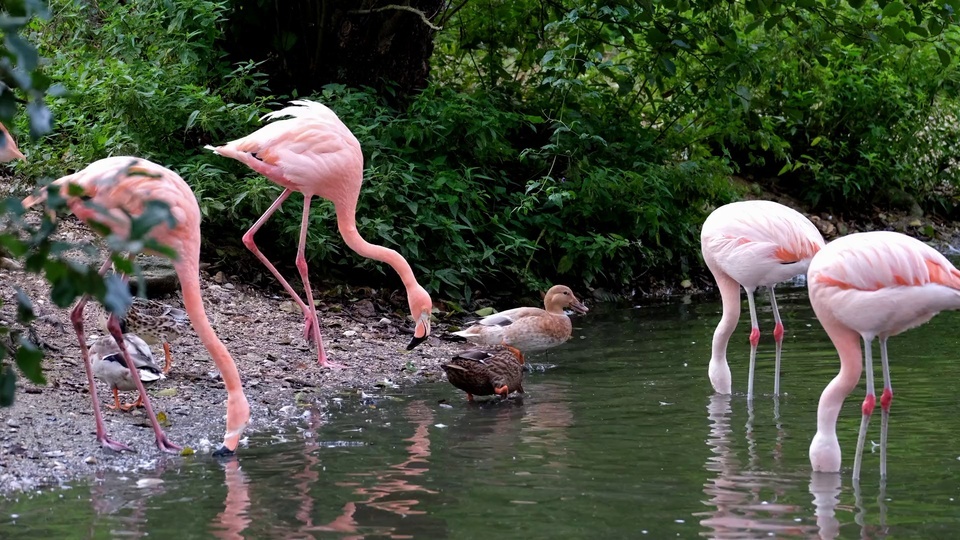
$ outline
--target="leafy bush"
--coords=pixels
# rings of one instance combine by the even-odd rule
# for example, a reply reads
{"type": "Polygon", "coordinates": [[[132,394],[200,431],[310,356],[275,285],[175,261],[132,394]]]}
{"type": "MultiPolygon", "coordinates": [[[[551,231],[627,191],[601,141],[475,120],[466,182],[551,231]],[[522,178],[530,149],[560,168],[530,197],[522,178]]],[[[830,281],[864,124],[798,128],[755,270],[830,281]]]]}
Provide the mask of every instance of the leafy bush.
{"type": "MultiPolygon", "coordinates": [[[[32,153],[43,157],[22,170],[30,176],[59,176],[104,156],[129,154],[180,167],[200,153],[207,163],[219,163],[201,151],[203,144],[222,139],[228,134],[250,129],[268,98],[266,82],[253,65],[230,66],[221,59],[221,53],[214,47],[228,7],[227,1],[183,0],[174,5],[162,0],[130,2],[111,0],[95,3],[55,0],[51,2],[53,17],[48,21],[34,21],[30,36],[48,60],[42,69],[48,77],[63,84],[70,93],[51,99],[49,104],[57,121],[56,134],[25,147],[32,153]]],[[[192,164],[193,169],[202,169],[201,164],[192,164]]]]}

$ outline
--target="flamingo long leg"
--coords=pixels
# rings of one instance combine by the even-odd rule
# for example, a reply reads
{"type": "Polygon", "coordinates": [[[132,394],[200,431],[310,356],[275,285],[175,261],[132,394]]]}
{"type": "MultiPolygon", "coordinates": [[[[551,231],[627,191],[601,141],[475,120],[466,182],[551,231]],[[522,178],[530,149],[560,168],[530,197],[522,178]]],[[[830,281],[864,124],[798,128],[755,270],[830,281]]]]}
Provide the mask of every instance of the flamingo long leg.
{"type": "Polygon", "coordinates": [[[181,447],[171,442],[161,428],[154,412],[145,388],[140,378],[138,370],[132,358],[127,350],[120,327],[119,320],[116,315],[111,314],[108,320],[107,329],[116,341],[125,360],[126,364],[132,375],[140,395],[140,398],[150,420],[155,433],[157,445],[161,451],[175,453],[180,451],[181,447]]]}
{"type": "Polygon", "coordinates": [[[770,286],[769,290],[771,303],[775,324],[773,333],[775,340],[776,347],[775,356],[775,372],[774,393],[775,397],[780,395],[780,378],[781,364],[782,346],[784,333],[784,329],[779,312],[775,296],[774,286],[770,286]]]}
{"type": "Polygon", "coordinates": [[[865,442],[867,430],[876,401],[874,381],[874,376],[872,364],[872,349],[871,351],[872,335],[868,338],[864,336],[865,365],[867,389],[865,398],[862,405],[862,418],[858,438],[853,474],[853,478],[859,479],[861,470],[863,449],[865,442]]]}
{"type": "Polygon", "coordinates": [[[282,276],[276,268],[256,246],[254,237],[257,232],[290,195],[294,190],[285,189],[253,226],[243,235],[242,240],[244,244],[267,268],[301,309],[305,317],[304,337],[308,340],[312,340],[314,327],[311,317],[312,312],[301,297],[296,293],[292,287],[282,276]]]}
{"type": "Polygon", "coordinates": [[[745,288],[747,295],[751,319],[751,328],[750,339],[751,348],[749,364],[748,387],[747,398],[748,402],[753,400],[754,378],[757,348],[760,334],[759,329],[754,296],[755,288],[745,288]]]}
{"type": "Polygon", "coordinates": [[[881,398],[881,407],[882,411],[881,422],[881,441],[880,445],[881,459],[880,472],[882,480],[886,478],[887,448],[887,442],[889,418],[890,407],[893,399],[893,393],[890,378],[887,348],[887,337],[880,337],[881,358],[884,381],[884,389],[881,398]]]}
{"type": "MultiPolygon", "coordinates": [[[[119,452],[126,450],[132,450],[128,445],[112,440],[107,433],[103,419],[97,395],[93,372],[83,326],[83,310],[89,299],[89,295],[84,295],[71,312],[71,321],[76,331],[93,404],[94,415],[96,426],[96,437],[101,446],[119,452]]],[[[105,274],[111,263],[109,258],[99,270],[100,276],[105,274]]]]}
{"type": "Polygon", "coordinates": [[[328,361],[325,352],[319,326],[319,319],[316,313],[316,308],[309,279],[309,273],[305,257],[305,249],[307,230],[309,223],[309,215],[312,197],[304,193],[304,204],[298,250],[296,258],[296,265],[300,273],[304,288],[305,294],[308,304],[307,306],[309,319],[308,324],[312,324],[313,332],[316,337],[318,349],[318,362],[323,367],[341,367],[328,361]]]}

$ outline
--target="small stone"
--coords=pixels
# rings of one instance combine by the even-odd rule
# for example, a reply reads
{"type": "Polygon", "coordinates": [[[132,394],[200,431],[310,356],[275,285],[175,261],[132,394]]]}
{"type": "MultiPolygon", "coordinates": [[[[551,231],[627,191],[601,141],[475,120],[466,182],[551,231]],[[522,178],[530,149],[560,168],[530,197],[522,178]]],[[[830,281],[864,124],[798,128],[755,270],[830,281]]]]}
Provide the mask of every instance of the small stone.
{"type": "Polygon", "coordinates": [[[19,427],[19,424],[12,418],[11,418],[6,421],[6,425],[10,427],[15,427],[13,428],[19,427]]]}
{"type": "Polygon", "coordinates": [[[218,271],[212,278],[215,283],[219,284],[223,284],[225,280],[225,276],[223,272],[222,271],[218,271]]]}
{"type": "Polygon", "coordinates": [[[391,324],[391,320],[389,318],[383,317],[385,318],[381,318],[378,322],[378,324],[386,326],[391,324]]]}
{"type": "Polygon", "coordinates": [[[87,464],[92,465],[97,463],[97,461],[96,457],[92,456],[87,456],[83,461],[87,464]]]}
{"type": "Polygon", "coordinates": [[[343,335],[346,337],[352,337],[357,335],[357,332],[353,330],[346,330],[348,331],[344,331],[343,335]]]}
{"type": "Polygon", "coordinates": [[[225,283],[223,286],[224,289],[229,290],[234,290],[235,288],[235,286],[231,283],[225,283]]]}
{"type": "Polygon", "coordinates": [[[279,310],[289,313],[296,313],[300,312],[300,308],[295,302],[291,301],[285,301],[280,303],[279,310]]]}

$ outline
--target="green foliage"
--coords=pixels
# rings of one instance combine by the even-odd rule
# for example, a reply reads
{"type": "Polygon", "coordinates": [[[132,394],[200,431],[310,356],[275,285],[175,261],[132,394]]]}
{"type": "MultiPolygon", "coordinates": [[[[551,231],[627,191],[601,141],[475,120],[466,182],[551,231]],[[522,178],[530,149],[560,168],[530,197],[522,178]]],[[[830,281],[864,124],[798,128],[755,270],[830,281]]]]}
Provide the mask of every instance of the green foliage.
{"type": "Polygon", "coordinates": [[[70,93],[50,100],[50,107],[57,119],[57,134],[25,147],[33,154],[43,156],[22,169],[27,174],[60,176],[65,169],[78,169],[106,155],[134,155],[195,170],[220,162],[201,150],[203,145],[251,128],[267,97],[266,82],[252,64],[230,66],[221,59],[222,54],[215,48],[228,6],[227,1],[185,0],[173,3],[163,0],[128,2],[111,0],[95,3],[55,0],[50,3],[54,14],[49,21],[34,21],[30,37],[38,43],[41,54],[50,58],[43,69],[47,76],[63,84],[70,93]]]}

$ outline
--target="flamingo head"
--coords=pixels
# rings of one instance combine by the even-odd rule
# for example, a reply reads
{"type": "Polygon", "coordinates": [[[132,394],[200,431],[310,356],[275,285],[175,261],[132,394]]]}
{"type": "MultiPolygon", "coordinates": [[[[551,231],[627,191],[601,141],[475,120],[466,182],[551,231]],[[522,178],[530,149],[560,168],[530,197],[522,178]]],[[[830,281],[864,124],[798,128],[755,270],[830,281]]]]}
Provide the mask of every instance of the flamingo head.
{"type": "Polygon", "coordinates": [[[408,345],[406,350],[411,350],[424,341],[429,337],[431,330],[431,323],[430,319],[432,310],[432,301],[426,290],[421,285],[417,285],[408,291],[408,300],[412,317],[416,324],[414,332],[414,336],[408,345]]]}

